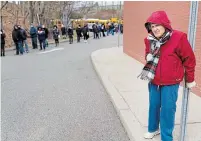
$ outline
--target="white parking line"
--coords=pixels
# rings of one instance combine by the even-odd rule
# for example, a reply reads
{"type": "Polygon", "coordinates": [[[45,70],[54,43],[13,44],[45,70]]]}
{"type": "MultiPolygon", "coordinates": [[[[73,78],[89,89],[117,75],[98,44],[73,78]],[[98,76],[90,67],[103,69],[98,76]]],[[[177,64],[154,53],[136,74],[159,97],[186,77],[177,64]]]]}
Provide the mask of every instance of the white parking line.
{"type": "Polygon", "coordinates": [[[56,49],[52,49],[50,50],[37,53],[38,54],[43,54],[52,52],[60,50],[63,50],[65,48],[54,48],[56,49]]]}

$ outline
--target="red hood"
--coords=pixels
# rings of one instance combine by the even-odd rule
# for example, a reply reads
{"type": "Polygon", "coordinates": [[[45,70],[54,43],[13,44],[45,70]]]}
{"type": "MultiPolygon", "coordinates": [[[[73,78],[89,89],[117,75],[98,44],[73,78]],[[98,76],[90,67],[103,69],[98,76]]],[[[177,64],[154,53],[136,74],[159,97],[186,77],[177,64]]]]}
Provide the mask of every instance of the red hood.
{"type": "Polygon", "coordinates": [[[168,18],[168,17],[165,11],[157,11],[153,13],[152,14],[149,18],[148,18],[146,23],[145,24],[146,30],[147,28],[148,33],[151,32],[150,27],[149,29],[149,24],[152,23],[159,24],[170,30],[172,30],[171,24],[169,19],[168,18]]]}

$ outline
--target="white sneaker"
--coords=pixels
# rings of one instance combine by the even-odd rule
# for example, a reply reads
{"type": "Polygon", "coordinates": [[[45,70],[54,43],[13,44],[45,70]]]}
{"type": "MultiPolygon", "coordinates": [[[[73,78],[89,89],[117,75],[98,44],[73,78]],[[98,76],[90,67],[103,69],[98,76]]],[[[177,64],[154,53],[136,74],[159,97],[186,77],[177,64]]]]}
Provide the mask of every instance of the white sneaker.
{"type": "Polygon", "coordinates": [[[151,139],[155,136],[160,134],[160,131],[158,130],[156,131],[151,133],[149,132],[145,133],[144,136],[145,139],[151,139]]]}

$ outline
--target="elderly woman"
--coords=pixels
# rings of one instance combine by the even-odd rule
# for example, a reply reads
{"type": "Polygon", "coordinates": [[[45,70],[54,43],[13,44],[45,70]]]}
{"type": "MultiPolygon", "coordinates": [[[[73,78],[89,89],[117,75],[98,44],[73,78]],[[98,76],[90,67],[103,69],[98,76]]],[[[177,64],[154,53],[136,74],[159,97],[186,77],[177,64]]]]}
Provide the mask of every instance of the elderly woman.
{"type": "Polygon", "coordinates": [[[149,82],[148,86],[149,90],[149,112],[148,127],[148,131],[143,138],[150,139],[157,135],[161,132],[161,141],[173,141],[173,137],[172,133],[174,128],[176,107],[176,103],[178,96],[178,90],[180,82],[182,81],[185,74],[185,80],[188,88],[193,88],[196,84],[194,80],[195,65],[196,65],[195,57],[191,47],[187,39],[187,35],[180,31],[172,29],[169,19],[164,11],[156,11],[150,16],[145,24],[145,26],[148,32],[148,37],[144,39],[145,45],[146,47],[145,52],[146,64],[143,69],[139,77],[143,80],[148,80],[149,82]],[[159,128],[159,123],[160,125],[160,131],[159,128]]]}

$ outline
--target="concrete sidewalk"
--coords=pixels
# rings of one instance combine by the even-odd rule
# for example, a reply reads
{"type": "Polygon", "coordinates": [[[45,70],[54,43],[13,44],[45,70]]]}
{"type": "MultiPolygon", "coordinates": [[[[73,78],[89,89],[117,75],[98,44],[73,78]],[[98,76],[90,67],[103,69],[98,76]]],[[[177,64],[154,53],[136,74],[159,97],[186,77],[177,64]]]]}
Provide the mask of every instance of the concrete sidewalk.
{"type": "MultiPolygon", "coordinates": [[[[121,48],[113,47],[115,48],[103,49],[99,50],[92,53],[91,57],[94,67],[111,99],[112,102],[126,130],[131,141],[148,141],[143,138],[143,134],[147,131],[148,111],[148,91],[147,82],[136,78],[140,74],[142,67],[143,69],[143,64],[123,53],[122,46],[121,48]]],[[[201,141],[201,111],[200,113],[201,98],[191,93],[190,97],[189,106],[189,113],[188,120],[186,141],[201,141]]],[[[181,112],[182,96],[183,89],[181,86],[179,90],[179,95],[177,103],[176,124],[174,134],[174,141],[178,141],[180,133],[180,116],[181,112]]],[[[151,141],[160,141],[160,136],[156,136],[151,141]]]]}

